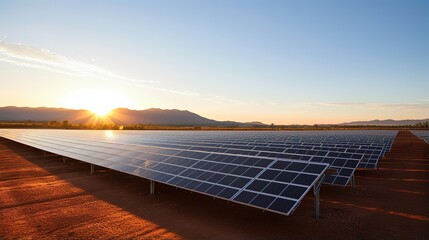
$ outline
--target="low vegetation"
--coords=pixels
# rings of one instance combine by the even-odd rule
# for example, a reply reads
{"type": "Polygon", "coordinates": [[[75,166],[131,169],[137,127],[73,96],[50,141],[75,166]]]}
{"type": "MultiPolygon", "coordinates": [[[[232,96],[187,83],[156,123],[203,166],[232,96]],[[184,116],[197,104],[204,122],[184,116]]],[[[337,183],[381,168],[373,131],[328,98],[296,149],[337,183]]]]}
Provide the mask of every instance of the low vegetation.
{"type": "Polygon", "coordinates": [[[248,127],[232,126],[218,127],[220,126],[187,126],[171,125],[173,126],[165,125],[143,124],[122,125],[110,124],[75,124],[68,121],[54,121],[47,122],[37,122],[33,121],[15,122],[0,122],[0,128],[29,128],[52,129],[76,129],[89,130],[93,129],[100,130],[278,130],[276,131],[283,130],[356,130],[387,129],[385,130],[394,129],[429,129],[429,122],[423,122],[415,125],[395,126],[353,126],[331,125],[276,125],[272,124],[268,126],[252,126],[248,127]]]}

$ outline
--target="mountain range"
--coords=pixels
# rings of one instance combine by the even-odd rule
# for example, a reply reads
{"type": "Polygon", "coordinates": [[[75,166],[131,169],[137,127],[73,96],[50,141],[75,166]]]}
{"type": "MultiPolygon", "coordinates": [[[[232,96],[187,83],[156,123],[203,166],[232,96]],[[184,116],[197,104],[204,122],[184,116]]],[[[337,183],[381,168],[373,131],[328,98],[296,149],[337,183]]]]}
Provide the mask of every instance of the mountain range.
{"type": "MultiPolygon", "coordinates": [[[[186,110],[168,109],[163,109],[153,108],[145,110],[133,110],[125,108],[118,108],[111,111],[111,112],[107,117],[109,122],[119,125],[140,124],[166,125],[173,126],[239,126],[243,127],[248,126],[267,126],[260,122],[250,122],[244,123],[232,121],[218,121],[206,118],[186,110]]],[[[6,107],[0,107],[0,121],[7,122],[14,122],[31,121],[40,122],[61,121],[67,120],[71,123],[87,123],[92,121],[97,116],[89,110],[78,110],[62,108],[54,108],[40,107],[36,108],[8,106],[6,107]]]]}
{"type": "Polygon", "coordinates": [[[350,126],[400,126],[415,125],[422,122],[426,122],[429,121],[429,117],[428,119],[417,119],[399,120],[395,120],[391,119],[381,120],[361,121],[356,121],[344,123],[339,124],[339,125],[350,126]]]}
{"type": "MultiPolygon", "coordinates": [[[[176,126],[214,126],[225,127],[227,126],[252,127],[269,126],[260,122],[244,122],[246,123],[231,121],[218,121],[203,117],[195,113],[185,110],[152,108],[144,110],[133,110],[125,108],[118,108],[111,111],[108,117],[109,122],[119,125],[140,124],[146,124],[176,126]]],[[[97,117],[94,113],[88,110],[80,109],[80,110],[60,108],[37,107],[39,108],[23,107],[8,106],[6,107],[0,107],[0,121],[7,122],[15,122],[32,121],[39,122],[62,121],[68,120],[71,123],[87,123],[92,122],[97,117]]],[[[342,123],[336,125],[349,126],[397,126],[414,125],[421,122],[429,121],[429,119],[395,120],[390,119],[384,120],[358,121],[342,123]]]]}

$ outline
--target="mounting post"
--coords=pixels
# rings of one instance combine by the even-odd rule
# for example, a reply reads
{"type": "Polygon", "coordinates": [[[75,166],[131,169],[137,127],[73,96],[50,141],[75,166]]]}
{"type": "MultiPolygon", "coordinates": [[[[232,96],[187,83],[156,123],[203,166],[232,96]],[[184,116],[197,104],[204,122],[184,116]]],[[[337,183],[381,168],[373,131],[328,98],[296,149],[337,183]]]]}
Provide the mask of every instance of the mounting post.
{"type": "Polygon", "coordinates": [[[155,182],[151,180],[150,181],[150,195],[154,195],[155,193],[155,182]]]}
{"type": "Polygon", "coordinates": [[[94,174],[94,165],[92,164],[90,164],[90,174],[94,174]]]}
{"type": "Polygon", "coordinates": [[[62,160],[64,165],[66,162],[66,157],[63,156],[62,160]]]}
{"type": "Polygon", "coordinates": [[[315,199],[314,206],[315,210],[314,208],[315,214],[314,212],[316,220],[318,220],[320,217],[320,188],[317,188],[315,184],[314,189],[314,195],[315,199]]]}
{"type": "Polygon", "coordinates": [[[355,180],[356,182],[355,178],[354,173],[351,177],[351,181],[352,191],[355,191],[356,189],[356,187],[355,180]]]}
{"type": "Polygon", "coordinates": [[[320,179],[314,184],[314,188],[313,191],[315,199],[314,206],[314,213],[316,220],[319,220],[320,216],[320,189],[323,181],[326,175],[326,173],[324,173],[320,179]]]}

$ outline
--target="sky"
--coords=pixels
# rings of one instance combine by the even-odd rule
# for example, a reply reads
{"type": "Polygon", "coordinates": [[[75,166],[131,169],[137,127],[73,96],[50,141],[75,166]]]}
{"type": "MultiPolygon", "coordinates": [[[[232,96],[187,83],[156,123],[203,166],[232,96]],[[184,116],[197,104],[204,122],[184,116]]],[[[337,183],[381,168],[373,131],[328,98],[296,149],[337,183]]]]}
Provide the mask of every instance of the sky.
{"type": "Polygon", "coordinates": [[[356,120],[389,119],[418,119],[429,118],[429,1],[397,1],[393,0],[347,1],[322,0],[312,1],[249,1],[208,1],[204,0],[162,1],[41,1],[0,0],[0,106],[59,107],[93,109],[123,107],[134,109],[160,108],[188,110],[215,120],[254,121],[278,124],[305,124],[338,123],[356,120]]]}

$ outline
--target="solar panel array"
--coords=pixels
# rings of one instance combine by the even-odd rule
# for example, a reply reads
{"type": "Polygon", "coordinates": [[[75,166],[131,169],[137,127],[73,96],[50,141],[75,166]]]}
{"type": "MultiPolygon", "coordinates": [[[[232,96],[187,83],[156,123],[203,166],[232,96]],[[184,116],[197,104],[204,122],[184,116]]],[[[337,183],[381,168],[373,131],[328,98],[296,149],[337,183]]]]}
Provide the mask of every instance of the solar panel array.
{"type": "MultiPolygon", "coordinates": [[[[137,131],[130,132],[124,131],[126,136],[120,140],[135,143],[141,143],[144,141],[148,144],[174,144],[178,147],[183,148],[181,145],[193,146],[194,150],[199,147],[213,148],[206,150],[215,151],[225,151],[219,148],[228,148],[228,153],[242,154],[247,155],[253,155],[258,151],[261,156],[266,155],[280,157],[290,159],[299,159],[308,161],[309,156],[314,156],[313,161],[326,162],[330,164],[340,156],[343,158],[359,159],[358,155],[364,155],[357,168],[376,168],[378,162],[391,147],[393,140],[398,131],[332,131],[280,132],[241,132],[221,131],[215,132],[193,131],[145,131],[144,135],[137,131]],[[327,151],[329,156],[324,155],[327,151]],[[319,158],[325,156],[324,159],[319,158]],[[154,141],[150,143],[147,141],[154,141]]],[[[344,182],[344,178],[340,181],[344,182]]]]}
{"type": "Polygon", "coordinates": [[[294,159],[282,159],[271,156],[249,156],[224,152],[218,152],[200,151],[203,149],[184,149],[130,142],[124,141],[125,136],[117,139],[117,133],[144,135],[146,131],[128,132],[65,130],[27,130],[5,129],[0,131],[0,136],[46,151],[138,176],[166,184],[262,209],[286,215],[291,214],[296,208],[307,193],[322,177],[328,167],[326,163],[311,162],[294,159]]]}
{"type": "Polygon", "coordinates": [[[429,130],[412,130],[411,132],[418,137],[425,141],[427,142],[425,143],[429,143],[429,130]]]}
{"type": "MultiPolygon", "coordinates": [[[[173,141],[176,143],[191,142],[192,145],[205,143],[209,146],[215,145],[230,148],[236,148],[244,150],[249,149],[249,147],[260,147],[260,150],[269,152],[276,147],[278,152],[282,148],[292,148],[289,152],[292,153],[293,148],[311,150],[356,154],[363,154],[362,160],[359,164],[358,168],[376,168],[378,160],[382,158],[386,152],[390,151],[393,141],[398,131],[372,131],[316,131],[294,132],[289,131],[273,132],[238,132],[224,131],[205,133],[207,132],[173,131],[160,132],[152,131],[146,131],[144,138],[151,138],[156,141],[173,141]]],[[[140,138],[142,138],[139,133],[134,133],[140,138]]]]}
{"type": "MultiPolygon", "coordinates": [[[[345,186],[349,184],[357,167],[375,168],[379,159],[383,156],[384,152],[389,150],[397,131],[341,131],[277,132],[243,132],[221,131],[212,132],[202,131],[120,131],[111,136],[107,135],[102,131],[88,131],[84,134],[76,132],[65,131],[79,138],[90,138],[107,142],[126,143],[185,150],[195,150],[214,153],[224,153],[243,156],[271,157],[285,159],[327,163],[336,173],[331,173],[325,177],[323,183],[345,186]]],[[[54,133],[61,135],[61,131],[59,130],[54,133]]]]}
{"type": "MultiPolygon", "coordinates": [[[[166,132],[152,131],[123,131],[115,132],[114,137],[112,130],[110,135],[106,135],[104,131],[89,131],[85,134],[74,134],[76,138],[92,139],[105,142],[134,144],[146,146],[159,147],[182,150],[199,151],[213,153],[223,153],[240,156],[251,156],[275,158],[291,160],[298,160],[314,162],[321,162],[329,164],[331,169],[335,169],[336,173],[331,173],[324,178],[323,183],[344,186],[348,185],[359,163],[362,158],[362,154],[358,153],[350,154],[352,153],[338,152],[318,149],[318,151],[302,148],[286,148],[283,146],[265,146],[265,144],[253,145],[254,144],[240,145],[237,141],[233,144],[229,143],[217,144],[214,139],[209,142],[201,142],[190,139],[175,140],[169,139],[165,139],[163,136],[166,132]]],[[[203,132],[190,132],[188,131],[181,134],[194,135],[199,135],[203,132]]],[[[175,135],[179,132],[167,132],[171,135],[175,135]]],[[[62,135],[62,132],[57,132],[58,137],[62,135]]],[[[204,132],[210,135],[215,132],[204,132]]],[[[70,131],[65,131],[68,135],[70,131]]]]}
{"type": "Polygon", "coordinates": [[[294,210],[304,196],[326,170],[326,166],[337,171],[324,176],[322,183],[346,186],[351,180],[356,168],[375,168],[379,159],[390,149],[397,131],[341,131],[271,132],[201,131],[133,131],[55,130],[0,130],[0,135],[25,144],[51,152],[182,188],[288,215],[294,210]],[[286,206],[280,209],[279,202],[286,206]]]}

